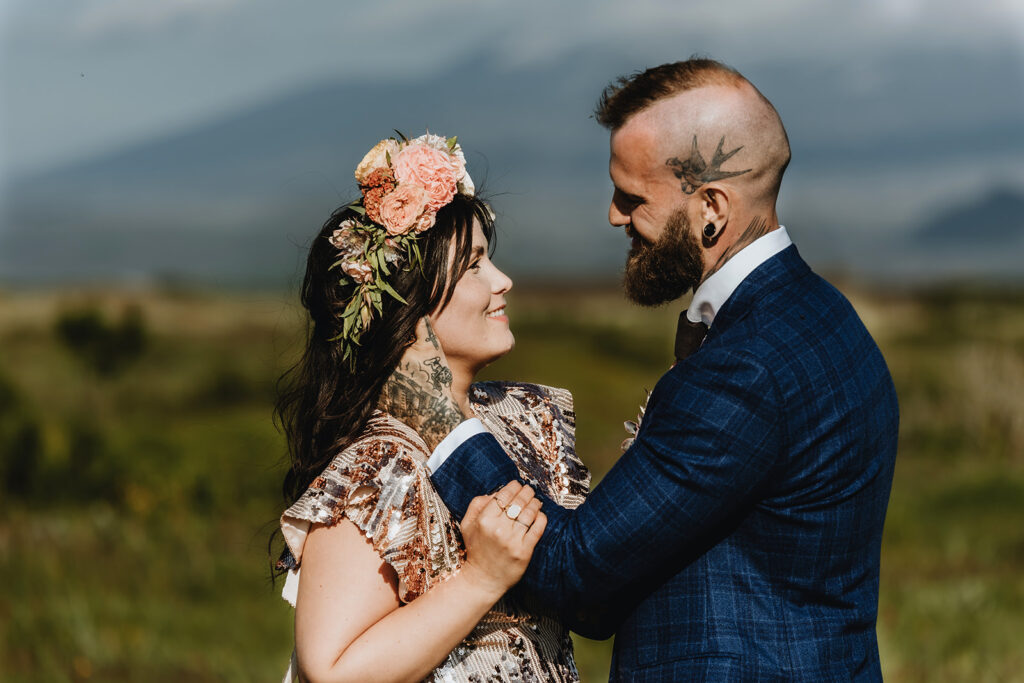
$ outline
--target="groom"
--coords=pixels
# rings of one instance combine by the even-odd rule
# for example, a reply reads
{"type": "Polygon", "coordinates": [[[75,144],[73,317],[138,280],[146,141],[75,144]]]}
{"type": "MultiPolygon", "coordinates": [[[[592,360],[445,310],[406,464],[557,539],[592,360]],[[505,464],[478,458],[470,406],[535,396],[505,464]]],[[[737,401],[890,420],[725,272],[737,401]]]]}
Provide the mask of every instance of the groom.
{"type": "MultiPolygon", "coordinates": [[[[790,153],[786,134],[775,108],[742,75],[712,60],[693,59],[655,67],[608,87],[599,104],[596,118],[611,131],[610,174],[615,187],[608,218],[632,239],[625,277],[626,295],[645,306],[671,301],[695,287],[693,302],[680,318],[675,364],[656,384],[634,443],[576,511],[544,501],[549,524],[520,585],[583,635],[602,638],[617,633],[611,678],[626,681],[753,680],[879,680],[881,676],[875,630],[881,537],[895,461],[898,417],[894,386],[879,350],[845,297],[809,269],[776,217],[775,202],[790,153]]],[[[432,481],[454,514],[461,518],[470,500],[518,477],[517,469],[478,421],[468,420],[453,428],[431,457],[432,481]]]]}

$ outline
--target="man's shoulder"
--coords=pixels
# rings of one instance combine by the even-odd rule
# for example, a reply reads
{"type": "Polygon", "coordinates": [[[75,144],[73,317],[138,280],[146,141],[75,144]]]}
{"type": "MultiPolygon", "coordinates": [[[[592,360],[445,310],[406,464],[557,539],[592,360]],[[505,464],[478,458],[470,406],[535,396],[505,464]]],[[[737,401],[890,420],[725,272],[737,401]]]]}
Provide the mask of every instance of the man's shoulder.
{"type": "Polygon", "coordinates": [[[735,303],[740,310],[727,312],[731,322],[722,342],[730,346],[742,347],[758,355],[774,349],[791,355],[802,347],[795,338],[817,337],[838,331],[845,334],[864,331],[858,315],[846,296],[833,285],[813,271],[800,257],[794,252],[780,254],[778,264],[766,273],[754,273],[750,281],[743,284],[748,288],[735,303]]]}

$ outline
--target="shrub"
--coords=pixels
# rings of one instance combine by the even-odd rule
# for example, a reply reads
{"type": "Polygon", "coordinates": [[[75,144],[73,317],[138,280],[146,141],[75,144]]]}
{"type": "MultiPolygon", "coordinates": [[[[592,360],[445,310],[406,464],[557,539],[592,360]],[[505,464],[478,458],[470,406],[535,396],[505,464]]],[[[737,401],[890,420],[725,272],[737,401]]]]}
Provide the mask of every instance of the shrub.
{"type": "Polygon", "coordinates": [[[91,307],[65,311],[58,316],[55,327],[57,337],[84,365],[101,377],[113,377],[141,356],[145,349],[147,340],[145,324],[141,309],[132,306],[125,309],[119,322],[109,321],[99,308],[91,307]]]}

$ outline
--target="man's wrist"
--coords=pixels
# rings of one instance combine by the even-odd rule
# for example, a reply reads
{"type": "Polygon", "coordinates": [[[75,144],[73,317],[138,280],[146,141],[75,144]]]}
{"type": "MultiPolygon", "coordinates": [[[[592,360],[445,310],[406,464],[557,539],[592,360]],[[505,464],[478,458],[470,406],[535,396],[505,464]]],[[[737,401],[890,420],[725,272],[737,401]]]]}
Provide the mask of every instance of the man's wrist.
{"type": "Polygon", "coordinates": [[[431,450],[431,454],[427,462],[427,468],[432,475],[455,450],[473,436],[487,431],[482,422],[478,418],[474,417],[465,420],[460,423],[435,446],[431,450]]]}

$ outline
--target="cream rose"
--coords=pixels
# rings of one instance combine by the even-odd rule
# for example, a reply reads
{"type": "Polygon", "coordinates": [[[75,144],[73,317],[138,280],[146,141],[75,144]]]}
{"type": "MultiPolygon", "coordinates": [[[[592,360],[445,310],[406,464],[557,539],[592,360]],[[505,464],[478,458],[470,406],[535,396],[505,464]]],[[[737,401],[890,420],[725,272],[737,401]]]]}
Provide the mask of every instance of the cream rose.
{"type": "Polygon", "coordinates": [[[448,150],[447,138],[429,133],[427,133],[410,141],[410,144],[420,144],[442,151],[447,152],[448,150]]]}
{"type": "Polygon", "coordinates": [[[355,171],[355,177],[358,183],[362,184],[367,176],[375,170],[379,168],[386,168],[388,165],[387,158],[389,154],[393,161],[399,151],[399,146],[397,142],[390,137],[379,142],[365,155],[355,171]]]}
{"type": "Polygon", "coordinates": [[[422,186],[409,183],[400,183],[396,189],[385,195],[380,204],[379,211],[382,224],[390,235],[404,235],[415,225],[427,206],[429,196],[422,186]]]}
{"type": "Polygon", "coordinates": [[[362,284],[371,283],[374,279],[374,273],[370,264],[364,261],[342,261],[341,268],[354,282],[362,284]]]}
{"type": "Polygon", "coordinates": [[[475,186],[466,168],[466,160],[462,149],[460,145],[456,144],[452,152],[459,165],[460,171],[457,187],[457,191],[461,194],[472,197],[475,193],[475,186]]]}
{"type": "Polygon", "coordinates": [[[427,207],[436,212],[451,201],[456,191],[459,178],[464,174],[464,166],[449,153],[423,144],[410,144],[399,153],[393,164],[396,179],[400,187],[404,184],[412,184],[422,186],[428,195],[427,207]]]}

